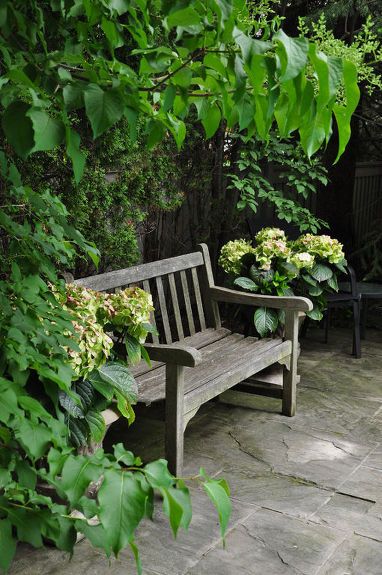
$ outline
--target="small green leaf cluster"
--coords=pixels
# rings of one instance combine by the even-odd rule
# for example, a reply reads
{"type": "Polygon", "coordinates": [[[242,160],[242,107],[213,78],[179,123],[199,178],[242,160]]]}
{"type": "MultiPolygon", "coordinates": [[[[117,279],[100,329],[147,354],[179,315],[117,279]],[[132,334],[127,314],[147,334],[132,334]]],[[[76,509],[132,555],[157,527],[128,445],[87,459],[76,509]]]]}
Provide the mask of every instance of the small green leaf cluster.
{"type": "MultiPolygon", "coordinates": [[[[301,235],[296,241],[288,241],[284,232],[277,228],[262,228],[254,238],[255,248],[250,241],[236,240],[243,249],[246,245],[246,251],[241,250],[241,254],[233,264],[227,266],[225,258],[219,262],[225,271],[230,274],[234,285],[254,293],[282,296],[303,295],[308,297],[313,301],[314,309],[306,314],[312,319],[321,320],[327,304],[326,294],[338,291],[337,275],[345,270],[346,261],[340,242],[326,235],[318,236],[310,234],[301,235]]],[[[254,314],[254,325],[260,336],[265,337],[275,333],[278,329],[282,329],[285,319],[283,311],[263,307],[259,307],[254,314]]],[[[222,248],[223,253],[226,249],[227,245],[222,248]]],[[[235,240],[228,243],[235,245],[235,240]]]]}
{"type": "Polygon", "coordinates": [[[255,137],[250,139],[239,137],[240,145],[240,156],[233,167],[234,171],[229,172],[229,188],[239,192],[240,197],[237,207],[240,211],[249,207],[255,214],[261,205],[266,204],[273,206],[278,219],[296,225],[301,232],[308,231],[315,233],[322,227],[327,227],[327,223],[318,218],[307,208],[303,206],[304,201],[317,192],[319,186],[328,184],[327,171],[317,155],[309,160],[305,155],[300,145],[287,140],[282,140],[272,134],[266,144],[255,137]],[[269,173],[270,168],[276,168],[280,170],[277,178],[270,178],[269,173]]]}
{"type": "MultiPolygon", "coordinates": [[[[382,44],[374,26],[373,17],[369,14],[360,29],[356,34],[354,40],[350,44],[342,39],[336,38],[333,31],[329,27],[328,29],[325,15],[322,13],[317,21],[311,21],[308,25],[303,18],[299,18],[299,30],[302,35],[311,37],[321,51],[331,56],[343,58],[353,63],[357,68],[359,81],[364,85],[369,95],[372,95],[375,90],[382,90],[382,78],[376,66],[382,59],[382,44]]],[[[344,98],[343,88],[338,95],[340,99],[344,98]]]]}

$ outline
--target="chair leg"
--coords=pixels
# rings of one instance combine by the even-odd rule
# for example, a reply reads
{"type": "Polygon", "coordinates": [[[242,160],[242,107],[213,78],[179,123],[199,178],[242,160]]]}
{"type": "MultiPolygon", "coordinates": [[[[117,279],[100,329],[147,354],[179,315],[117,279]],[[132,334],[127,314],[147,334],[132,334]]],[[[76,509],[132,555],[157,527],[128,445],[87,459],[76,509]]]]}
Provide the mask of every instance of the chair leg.
{"type": "Polygon", "coordinates": [[[324,341],[326,345],[328,343],[329,327],[330,327],[331,311],[329,307],[326,311],[325,324],[325,330],[324,341]]]}
{"type": "Polygon", "coordinates": [[[182,475],[183,469],[184,429],[184,367],[173,364],[166,364],[166,411],[165,434],[165,451],[169,469],[172,474],[178,477],[182,475]]]}
{"type": "Polygon", "coordinates": [[[353,315],[354,319],[353,342],[353,355],[357,358],[361,358],[361,344],[360,313],[360,301],[353,301],[353,315]]]}
{"type": "Polygon", "coordinates": [[[366,335],[367,316],[368,308],[368,300],[366,299],[362,299],[361,302],[361,333],[360,335],[361,339],[365,339],[366,335]]]}
{"type": "Polygon", "coordinates": [[[290,417],[294,416],[296,411],[296,387],[298,378],[297,373],[298,345],[298,313],[293,311],[286,310],[285,339],[292,341],[292,349],[289,369],[284,369],[283,382],[282,413],[290,417]]]}

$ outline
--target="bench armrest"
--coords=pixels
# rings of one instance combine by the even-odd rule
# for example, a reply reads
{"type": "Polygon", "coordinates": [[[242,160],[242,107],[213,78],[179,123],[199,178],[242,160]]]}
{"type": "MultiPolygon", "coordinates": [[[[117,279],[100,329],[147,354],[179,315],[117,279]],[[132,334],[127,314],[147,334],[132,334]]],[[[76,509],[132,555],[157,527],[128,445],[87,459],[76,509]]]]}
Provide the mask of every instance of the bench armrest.
{"type": "Polygon", "coordinates": [[[256,306],[260,307],[264,306],[277,309],[285,309],[305,312],[313,310],[313,303],[307,298],[295,296],[276,296],[252,294],[217,286],[212,286],[209,290],[212,299],[216,301],[256,306]]]}
{"type": "Polygon", "coordinates": [[[143,344],[151,360],[172,364],[190,367],[194,367],[201,363],[202,357],[200,351],[193,347],[174,344],[149,344],[143,344]]]}

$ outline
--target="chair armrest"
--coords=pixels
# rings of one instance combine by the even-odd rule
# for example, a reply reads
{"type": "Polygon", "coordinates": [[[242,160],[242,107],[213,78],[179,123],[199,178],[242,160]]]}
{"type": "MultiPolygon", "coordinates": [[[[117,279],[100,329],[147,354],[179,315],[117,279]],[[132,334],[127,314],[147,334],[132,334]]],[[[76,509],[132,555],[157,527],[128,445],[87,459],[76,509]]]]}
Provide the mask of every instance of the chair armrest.
{"type": "Polygon", "coordinates": [[[290,296],[286,297],[282,296],[273,296],[252,294],[217,286],[212,286],[209,291],[212,299],[217,301],[256,306],[260,307],[264,306],[277,309],[286,309],[305,312],[313,310],[313,304],[308,298],[295,296],[290,296]]]}
{"type": "Polygon", "coordinates": [[[175,344],[152,344],[148,343],[143,345],[147,351],[150,358],[155,361],[184,366],[193,367],[201,363],[202,357],[200,352],[195,348],[188,346],[183,346],[175,344]]]}

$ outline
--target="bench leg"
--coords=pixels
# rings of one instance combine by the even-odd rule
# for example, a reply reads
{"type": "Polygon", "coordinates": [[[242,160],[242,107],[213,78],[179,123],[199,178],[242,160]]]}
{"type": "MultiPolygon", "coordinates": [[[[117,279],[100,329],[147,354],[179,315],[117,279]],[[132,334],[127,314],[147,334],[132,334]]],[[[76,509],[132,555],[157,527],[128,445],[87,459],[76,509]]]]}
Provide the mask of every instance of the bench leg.
{"type": "Polygon", "coordinates": [[[297,373],[298,345],[298,331],[299,327],[298,316],[298,312],[290,310],[286,310],[285,339],[292,341],[292,349],[289,369],[284,369],[283,384],[282,407],[282,413],[290,417],[295,415],[296,409],[296,387],[298,378],[297,373]]]}
{"type": "Polygon", "coordinates": [[[166,364],[166,410],[165,433],[165,451],[169,469],[172,474],[178,477],[182,475],[183,467],[183,457],[184,417],[184,367],[173,364],[166,364]]]}

